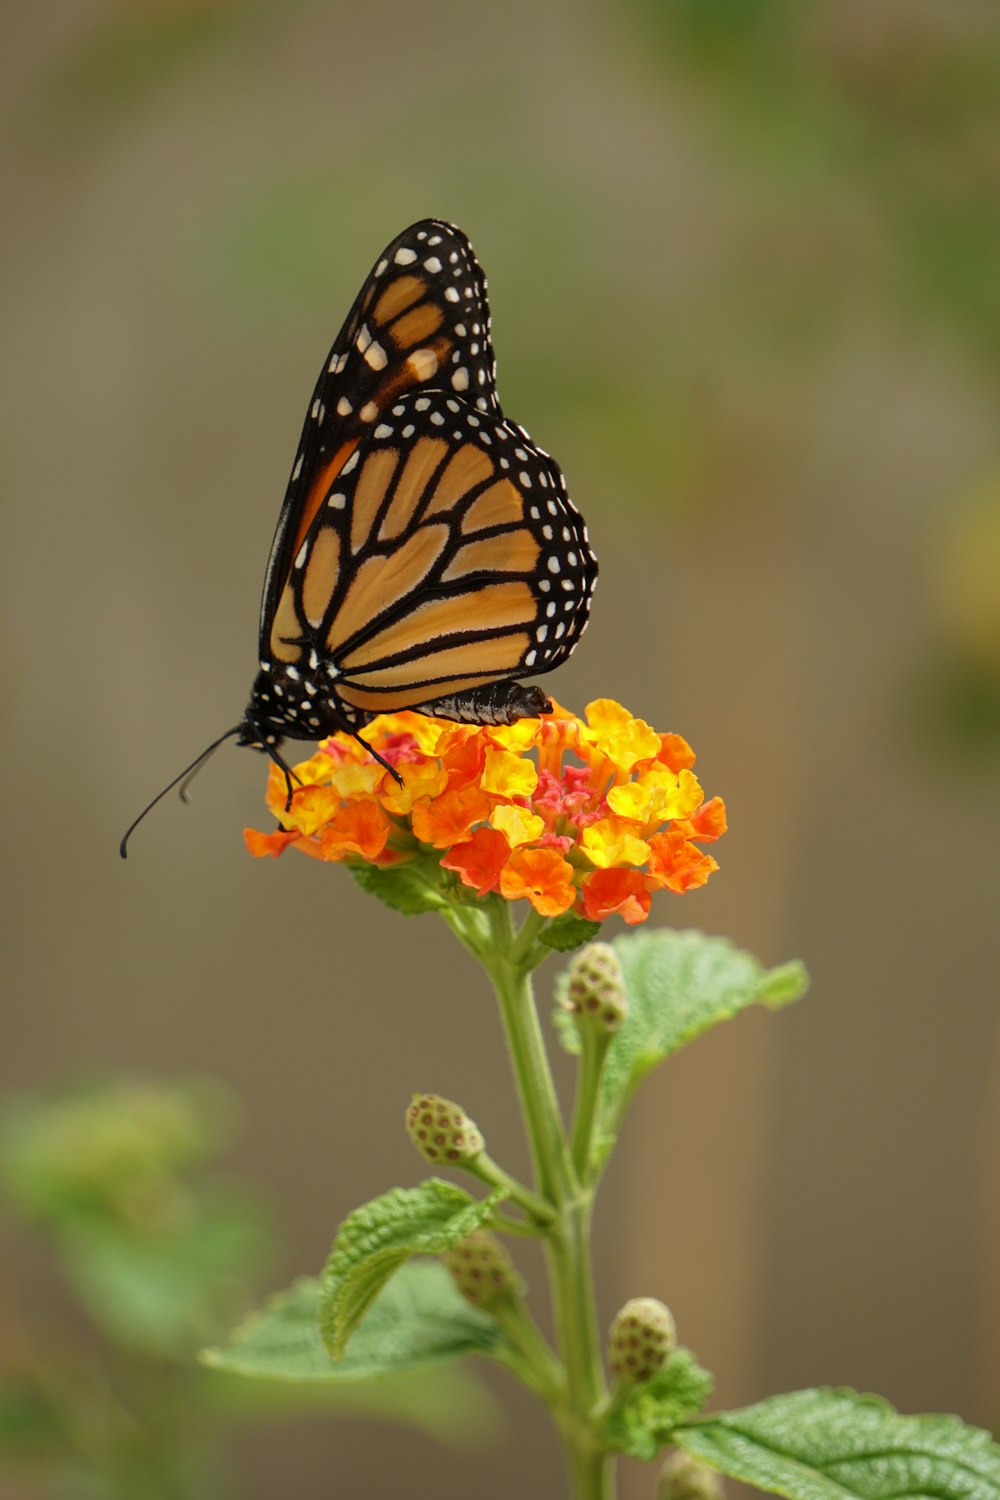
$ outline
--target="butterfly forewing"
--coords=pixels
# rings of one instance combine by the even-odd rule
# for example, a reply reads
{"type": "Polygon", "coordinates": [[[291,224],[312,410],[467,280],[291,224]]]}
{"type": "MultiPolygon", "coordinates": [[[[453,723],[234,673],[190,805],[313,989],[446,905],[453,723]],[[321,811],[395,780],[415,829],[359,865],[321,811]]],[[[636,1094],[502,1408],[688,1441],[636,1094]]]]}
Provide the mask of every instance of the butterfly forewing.
{"type": "Polygon", "coordinates": [[[298,550],[274,614],[267,650],[277,660],[296,663],[309,645],[320,653],[348,717],[416,705],[525,672],[549,670],[568,655],[585,624],[597,570],[583,521],[569,499],[559,467],[516,425],[504,420],[495,407],[483,412],[466,400],[430,389],[397,400],[347,456],[298,550]]]}
{"type": "Polygon", "coordinates": [[[271,624],[292,562],[346,460],[397,397],[420,385],[432,385],[459,393],[484,412],[498,409],[485,277],[463,232],[441,221],[425,220],[408,228],[387,247],[368,276],[326,360],[312,396],[270,554],[261,608],[261,658],[266,658],[271,624]]]}

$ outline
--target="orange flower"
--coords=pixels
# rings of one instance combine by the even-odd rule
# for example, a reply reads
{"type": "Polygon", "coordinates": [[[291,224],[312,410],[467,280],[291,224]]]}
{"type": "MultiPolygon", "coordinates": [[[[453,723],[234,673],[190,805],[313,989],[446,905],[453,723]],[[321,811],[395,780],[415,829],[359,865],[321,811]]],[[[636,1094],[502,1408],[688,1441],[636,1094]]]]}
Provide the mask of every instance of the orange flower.
{"type": "Polygon", "coordinates": [[[468,842],[454,846],[441,860],[442,867],[457,872],[464,884],[473,888],[481,895],[495,889],[499,882],[502,871],[510,854],[510,846],[505,836],[493,828],[484,826],[477,829],[468,842]]]}
{"type": "Polygon", "coordinates": [[[383,853],[393,826],[383,810],[374,802],[362,801],[340,807],[322,830],[320,837],[320,847],[324,858],[338,862],[351,854],[359,855],[370,862],[383,853]]]}
{"type": "Polygon", "coordinates": [[[591,921],[601,921],[613,913],[618,913],[631,925],[644,921],[650,909],[651,898],[643,877],[638,870],[598,869],[583,879],[583,913],[591,921]]]}
{"type": "Polygon", "coordinates": [[[678,830],[672,830],[654,835],[650,840],[649,882],[655,887],[664,886],[679,893],[704,885],[709,877],[718,867],[717,862],[710,856],[704,854],[678,830]]]}
{"type": "Polygon", "coordinates": [[[279,830],[267,835],[253,829],[247,828],[244,832],[244,838],[248,851],[256,857],[279,857],[287,847],[300,841],[300,835],[294,831],[279,830]]]}
{"type": "Polygon", "coordinates": [[[439,797],[422,801],[414,807],[412,815],[413,832],[419,840],[436,848],[443,849],[463,840],[473,825],[487,818],[491,810],[489,798],[473,783],[454,791],[448,790],[439,797]]]}
{"type": "Polygon", "coordinates": [[[500,893],[510,901],[526,897],[542,916],[558,916],[572,907],[576,897],[572,866],[555,850],[518,848],[513,851],[500,877],[500,893]]]}
{"type": "Polygon", "coordinates": [[[726,810],[722,798],[716,797],[701,805],[690,819],[680,819],[673,822],[672,827],[684,833],[687,838],[704,842],[715,841],[727,831],[726,810]]]}
{"type": "Polygon", "coordinates": [[[644,922],[657,890],[681,892],[701,886],[718,866],[700,847],[726,832],[725,807],[718,797],[704,802],[690,746],[679,734],[660,734],[611,699],[590,703],[582,720],[556,705],[551,715],[506,726],[465,726],[406,711],[377,718],[365,729],[365,737],[401,778],[402,786],[352,736],[335,735],[293,771],[296,779],[289,807],[284,773],[271,768],[267,801],[280,826],[273,834],[246,830],[247,849],[257,857],[277,857],[291,846],[320,860],[388,866],[420,858],[420,871],[446,899],[458,899],[448,881],[435,882],[434,870],[452,871],[480,899],[526,900],[545,918],[572,910],[596,922],[617,913],[628,923],[644,922]]]}

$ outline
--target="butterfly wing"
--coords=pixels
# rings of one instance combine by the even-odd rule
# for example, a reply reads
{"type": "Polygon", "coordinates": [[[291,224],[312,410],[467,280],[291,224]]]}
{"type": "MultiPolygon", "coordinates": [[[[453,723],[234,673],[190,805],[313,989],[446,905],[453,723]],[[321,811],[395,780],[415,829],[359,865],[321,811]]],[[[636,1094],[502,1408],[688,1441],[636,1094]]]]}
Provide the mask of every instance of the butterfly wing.
{"type": "Polygon", "coordinates": [[[515,424],[442,391],[411,392],[393,405],[344,461],[295,557],[275,610],[265,650],[273,659],[294,665],[311,653],[335,688],[348,723],[363,724],[372,713],[428,704],[487,683],[552,669],[569,655],[586,623],[598,567],[582,519],[570,500],[559,467],[515,424]]]}
{"type": "Polygon", "coordinates": [[[329,354],[313,392],[270,553],[261,606],[260,657],[266,661],[273,622],[294,559],[349,457],[383,414],[402,394],[426,384],[455,392],[484,414],[499,412],[485,277],[463,232],[438,220],[424,220],[411,226],[388,245],[371,270],[329,354]]]}

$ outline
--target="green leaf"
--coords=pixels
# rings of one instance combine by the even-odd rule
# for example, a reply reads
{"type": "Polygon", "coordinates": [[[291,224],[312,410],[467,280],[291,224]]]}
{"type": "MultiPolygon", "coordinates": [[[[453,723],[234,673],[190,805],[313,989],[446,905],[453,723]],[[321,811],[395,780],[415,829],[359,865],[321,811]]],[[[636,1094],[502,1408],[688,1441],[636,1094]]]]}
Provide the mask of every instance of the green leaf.
{"type": "Polygon", "coordinates": [[[405,915],[412,915],[443,908],[448,904],[428,879],[424,860],[417,860],[383,869],[367,863],[348,864],[348,868],[361,889],[375,896],[391,908],[405,915]]]}
{"type": "Polygon", "coordinates": [[[404,1267],[373,1302],[341,1360],[335,1360],[324,1345],[319,1326],[319,1310],[324,1291],[321,1278],[302,1278],[274,1297],[236,1329],[224,1346],[209,1348],[200,1355],[203,1364],[240,1375],[280,1381],[319,1383],[356,1382],[452,1360],[474,1353],[490,1354],[503,1340],[496,1322],[461,1298],[444,1268],[439,1263],[421,1262],[404,1267]]]}
{"type": "MultiPolygon", "coordinates": [[[[693,931],[662,931],[621,936],[613,944],[622,966],[630,1013],[610,1043],[604,1070],[595,1141],[598,1161],[608,1156],[633,1091],[652,1068],[710,1027],[734,1016],[756,1002],[775,1009],[803,995],[809,981],[802,965],[794,961],[770,970],[726,940],[693,931]]],[[[566,975],[558,983],[555,1022],[563,1044],[571,1053],[579,1050],[579,1037],[566,1006],[566,975]]]]}
{"type": "Polygon", "coordinates": [[[320,1328],[327,1347],[334,1358],[341,1359],[347,1344],[363,1315],[388,1281],[414,1254],[439,1255],[484,1223],[504,1194],[499,1190],[486,1199],[476,1200],[463,1190],[447,1182],[432,1178],[412,1189],[396,1188],[352,1212],[341,1226],[322,1277],[323,1291],[319,1312],[320,1328]]]}
{"type": "Polygon", "coordinates": [[[699,1412],[713,1390],[712,1377],[686,1348],[677,1347],[664,1369],[650,1381],[633,1387],[623,1404],[614,1406],[609,1416],[607,1435],[610,1447],[646,1463],[653,1460],[662,1446],[673,1440],[676,1426],[699,1412]]]}
{"type": "Polygon", "coordinates": [[[541,943],[556,951],[563,952],[570,951],[596,938],[600,930],[600,924],[575,915],[570,911],[552,920],[542,932],[539,939],[541,943]]]}
{"type": "Polygon", "coordinates": [[[126,1234],[114,1226],[81,1226],[60,1236],[59,1248],[66,1275],[89,1315],[117,1343],[162,1357],[188,1356],[207,1338],[216,1335],[238,1311],[242,1277],[261,1257],[266,1241],[263,1224],[252,1204],[217,1196],[215,1202],[203,1204],[181,1232],[144,1237],[126,1234]]]}
{"type": "Polygon", "coordinates": [[[956,1416],[902,1416],[880,1398],[843,1389],[808,1389],[768,1399],[737,1411],[713,1415],[674,1433],[674,1440],[698,1458],[731,1477],[792,1500],[884,1500],[891,1496],[905,1496],[912,1500],[996,1500],[1000,1493],[1000,1449],[985,1431],[965,1426],[956,1416]]]}

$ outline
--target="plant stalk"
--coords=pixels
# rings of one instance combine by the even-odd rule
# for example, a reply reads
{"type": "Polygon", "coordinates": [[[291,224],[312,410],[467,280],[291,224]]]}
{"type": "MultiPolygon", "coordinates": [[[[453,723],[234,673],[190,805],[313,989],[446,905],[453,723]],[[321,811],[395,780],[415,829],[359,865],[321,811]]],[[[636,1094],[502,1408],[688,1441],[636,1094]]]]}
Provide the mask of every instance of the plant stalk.
{"type": "Polygon", "coordinates": [[[567,1453],[574,1500],[614,1500],[612,1464],[604,1448],[597,1413],[607,1397],[594,1302],[590,1249],[591,1191],[581,1187],[562,1120],[537,1013],[531,979],[538,930],[545,924],[530,917],[515,938],[506,901],[496,903],[491,910],[492,946],[485,962],[496,989],[530,1149],[538,1191],[554,1210],[554,1220],[542,1228],[552,1294],[557,1346],[566,1371],[565,1393],[552,1409],[567,1453]]]}

